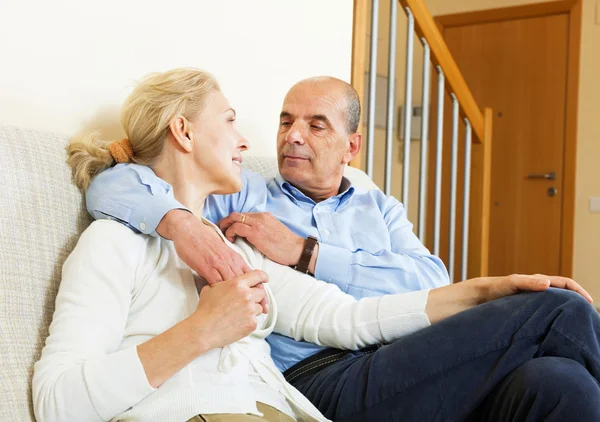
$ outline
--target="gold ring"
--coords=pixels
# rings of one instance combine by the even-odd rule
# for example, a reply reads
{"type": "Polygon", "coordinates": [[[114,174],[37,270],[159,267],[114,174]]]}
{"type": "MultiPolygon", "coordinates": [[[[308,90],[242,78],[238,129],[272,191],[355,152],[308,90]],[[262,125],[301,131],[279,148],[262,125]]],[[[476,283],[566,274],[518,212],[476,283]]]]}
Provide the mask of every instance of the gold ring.
{"type": "Polygon", "coordinates": [[[246,215],[242,214],[241,223],[243,224],[245,223],[246,215]]]}

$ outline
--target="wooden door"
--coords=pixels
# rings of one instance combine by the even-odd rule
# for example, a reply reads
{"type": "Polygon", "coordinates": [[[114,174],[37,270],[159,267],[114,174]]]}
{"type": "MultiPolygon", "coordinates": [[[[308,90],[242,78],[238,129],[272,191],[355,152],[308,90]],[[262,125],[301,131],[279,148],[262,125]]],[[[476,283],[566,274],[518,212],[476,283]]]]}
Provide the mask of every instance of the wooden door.
{"type": "MultiPolygon", "coordinates": [[[[560,273],[562,207],[563,159],[565,144],[569,18],[568,13],[516,19],[445,28],[444,37],[477,102],[494,108],[492,168],[489,275],[503,275],[513,273],[537,273],[556,274],[560,273]]],[[[445,180],[449,180],[450,124],[446,123],[444,150],[445,180]]],[[[442,219],[442,259],[447,256],[447,211],[442,219]]],[[[450,121],[450,97],[446,96],[446,122],[450,121]]],[[[479,151],[474,149],[473,166],[479,165],[479,151]]],[[[457,263],[460,263],[460,239],[456,239],[457,263]]],[[[443,193],[444,204],[448,204],[449,193],[447,187],[443,193]]],[[[457,234],[461,231],[460,220],[457,224],[457,234]]],[[[460,157],[463,152],[461,131],[460,157]]],[[[458,280],[459,275],[456,271],[454,279],[458,280]]],[[[459,202],[463,189],[459,189],[459,202]]]]}

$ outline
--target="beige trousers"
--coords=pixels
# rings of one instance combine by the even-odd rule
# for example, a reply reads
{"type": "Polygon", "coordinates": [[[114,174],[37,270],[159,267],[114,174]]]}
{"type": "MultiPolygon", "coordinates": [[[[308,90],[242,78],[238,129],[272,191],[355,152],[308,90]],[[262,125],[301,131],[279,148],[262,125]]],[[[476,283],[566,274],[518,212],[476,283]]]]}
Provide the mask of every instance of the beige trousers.
{"type": "Polygon", "coordinates": [[[287,415],[272,407],[262,403],[257,403],[258,410],[265,416],[261,417],[255,415],[243,414],[218,414],[198,415],[188,421],[189,422],[294,422],[294,419],[287,415]]]}

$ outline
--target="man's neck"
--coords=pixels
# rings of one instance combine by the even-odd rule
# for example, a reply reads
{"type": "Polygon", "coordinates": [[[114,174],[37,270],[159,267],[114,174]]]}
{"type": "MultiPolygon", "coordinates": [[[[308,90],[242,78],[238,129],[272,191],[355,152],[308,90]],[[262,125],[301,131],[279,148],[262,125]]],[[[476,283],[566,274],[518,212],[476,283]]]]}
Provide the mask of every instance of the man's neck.
{"type": "Polygon", "coordinates": [[[343,188],[345,184],[340,182],[337,186],[330,186],[325,188],[317,187],[301,187],[294,185],[290,182],[288,182],[306,196],[311,199],[316,203],[324,201],[334,196],[338,195],[343,188]]]}

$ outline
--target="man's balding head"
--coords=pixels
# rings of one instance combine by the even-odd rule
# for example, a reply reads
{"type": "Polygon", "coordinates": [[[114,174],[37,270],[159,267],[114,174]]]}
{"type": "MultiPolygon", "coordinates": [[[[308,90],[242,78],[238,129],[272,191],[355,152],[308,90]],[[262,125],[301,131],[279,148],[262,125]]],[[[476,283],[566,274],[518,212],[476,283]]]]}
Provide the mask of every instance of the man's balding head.
{"type": "Polygon", "coordinates": [[[323,89],[330,89],[338,94],[345,99],[345,112],[346,128],[349,134],[356,133],[360,124],[361,108],[359,96],[355,89],[351,85],[344,81],[334,77],[328,76],[317,76],[302,80],[292,86],[288,94],[296,87],[306,85],[316,87],[323,89]]]}
{"type": "Polygon", "coordinates": [[[285,179],[316,201],[335,195],[339,189],[345,165],[358,154],[361,143],[361,136],[357,131],[360,119],[360,103],[357,93],[348,83],[333,77],[321,76],[305,79],[295,84],[287,93],[281,111],[277,145],[280,174],[285,179]]]}

